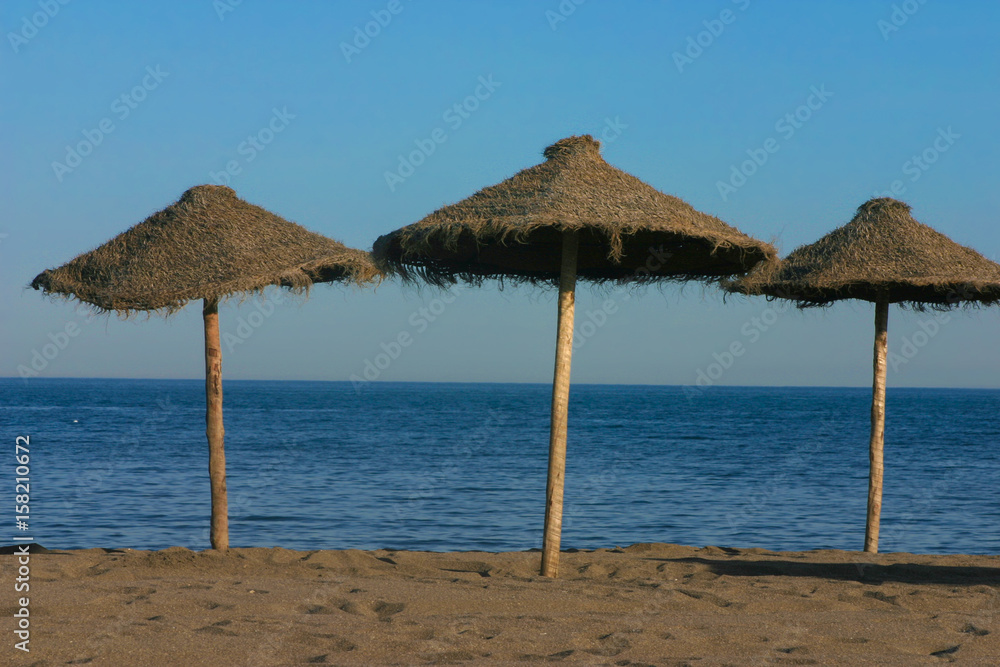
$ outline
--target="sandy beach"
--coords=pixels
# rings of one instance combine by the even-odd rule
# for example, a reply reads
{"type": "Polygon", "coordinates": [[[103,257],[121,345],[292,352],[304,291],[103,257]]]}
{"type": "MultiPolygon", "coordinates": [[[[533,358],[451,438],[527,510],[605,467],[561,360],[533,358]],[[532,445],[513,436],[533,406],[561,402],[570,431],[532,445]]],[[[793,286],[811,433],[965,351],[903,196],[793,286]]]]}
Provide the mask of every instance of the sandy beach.
{"type": "MultiPolygon", "coordinates": [[[[228,553],[173,548],[160,551],[108,550],[49,551],[30,555],[30,655],[14,649],[10,632],[2,663],[24,665],[375,665],[555,663],[601,665],[933,665],[949,662],[976,666],[1000,663],[1000,556],[869,555],[845,551],[773,552],[760,549],[695,548],[662,544],[639,544],[628,547],[563,553],[560,580],[538,577],[539,553],[438,553],[391,551],[294,551],[278,548],[233,549],[228,553]]],[[[13,582],[18,564],[8,548],[2,560],[4,581],[13,582]]],[[[2,615],[11,620],[17,601],[12,590],[2,604],[2,615]]]]}

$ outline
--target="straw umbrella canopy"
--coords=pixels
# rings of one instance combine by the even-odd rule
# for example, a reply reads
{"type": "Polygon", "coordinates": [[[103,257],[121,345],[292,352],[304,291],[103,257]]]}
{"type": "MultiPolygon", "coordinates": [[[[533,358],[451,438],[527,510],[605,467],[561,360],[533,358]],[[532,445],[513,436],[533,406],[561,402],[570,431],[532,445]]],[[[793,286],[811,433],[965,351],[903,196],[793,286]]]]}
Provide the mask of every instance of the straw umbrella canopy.
{"type": "Polygon", "coordinates": [[[125,317],[141,311],[171,314],[192,300],[202,300],[205,337],[207,428],[212,509],[211,520],[211,548],[222,550],[228,549],[228,524],[222,408],[221,355],[218,319],[218,301],[230,295],[256,293],[273,284],[304,293],[314,282],[372,283],[380,274],[367,253],[351,249],[238,198],[232,188],[204,184],[189,189],[174,203],[90,252],[82,254],[59,268],[41,272],[30,285],[51,295],[75,298],[102,312],[114,311],[125,317]]]}
{"type": "Polygon", "coordinates": [[[794,300],[800,307],[825,306],[848,298],[875,303],[874,373],[870,445],[870,472],[865,551],[877,554],[882,500],[888,314],[890,304],[895,303],[921,310],[928,308],[947,309],[960,305],[991,304],[1000,301],[1000,266],[973,250],[959,245],[944,235],[913,219],[909,205],[890,198],[876,198],[861,205],[852,221],[814,243],[795,250],[782,262],[754,272],[747,277],[728,286],[731,291],[794,300]]]}
{"type": "Polygon", "coordinates": [[[603,161],[599,143],[588,135],[562,139],[544,150],[545,162],[526,169],[459,202],[440,209],[420,221],[377,239],[374,249],[375,260],[410,281],[420,279],[442,287],[460,281],[478,285],[488,278],[559,286],[558,327],[553,392],[545,523],[541,572],[544,576],[557,577],[560,542],[575,291],[576,280],[638,282],[698,279],[713,281],[744,273],[761,261],[776,257],[773,247],[743,234],[713,216],[701,213],[680,199],[663,193],[603,161]]]}

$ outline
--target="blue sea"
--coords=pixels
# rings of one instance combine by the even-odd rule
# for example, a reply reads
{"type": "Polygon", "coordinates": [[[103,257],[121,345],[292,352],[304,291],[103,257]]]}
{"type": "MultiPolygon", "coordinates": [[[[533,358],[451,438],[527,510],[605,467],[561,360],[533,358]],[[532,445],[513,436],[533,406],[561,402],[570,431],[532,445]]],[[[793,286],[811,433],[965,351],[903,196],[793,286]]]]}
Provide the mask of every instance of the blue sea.
{"type": "MultiPolygon", "coordinates": [[[[231,546],[281,546],[294,549],[521,550],[540,547],[546,482],[550,389],[549,385],[503,384],[372,383],[357,393],[350,383],[226,381],[224,387],[231,546]]],[[[860,550],[863,544],[867,489],[870,390],[846,388],[712,388],[696,393],[679,387],[574,385],[571,394],[563,548],[592,548],[653,542],[795,550],[830,548],[860,550]]],[[[0,379],[0,417],[10,452],[0,470],[13,508],[15,436],[30,436],[30,536],[48,548],[208,548],[209,493],[203,381],[169,380],[0,379]]],[[[1000,554],[1000,390],[889,389],[881,552],[1000,554]]],[[[0,540],[8,545],[17,532],[11,510],[0,540]]]]}

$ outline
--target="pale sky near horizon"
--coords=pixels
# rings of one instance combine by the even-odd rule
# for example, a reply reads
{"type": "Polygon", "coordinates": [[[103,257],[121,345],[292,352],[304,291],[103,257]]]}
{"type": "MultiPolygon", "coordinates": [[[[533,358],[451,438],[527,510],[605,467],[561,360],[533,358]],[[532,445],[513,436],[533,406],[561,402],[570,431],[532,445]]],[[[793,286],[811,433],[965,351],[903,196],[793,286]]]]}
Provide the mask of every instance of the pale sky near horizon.
{"type": "MultiPolygon", "coordinates": [[[[0,221],[0,376],[14,377],[29,367],[41,377],[199,378],[204,373],[200,308],[192,304],[171,318],[87,318],[70,303],[49,300],[25,287],[35,275],[96,246],[167,205],[193,184],[226,181],[245,199],[351,246],[369,249],[375,238],[539,162],[543,148],[566,135],[593,133],[610,163],[787,252],[847,222],[866,199],[894,188],[918,219],[994,260],[1000,258],[997,118],[1000,114],[1000,5],[983,1],[953,5],[931,1],[807,3],[724,0],[709,2],[431,2],[393,1],[268,3],[233,0],[127,3],[9,0],[0,7],[0,68],[4,215],[0,221]]],[[[556,300],[552,290],[489,287],[445,293],[387,282],[375,291],[318,286],[307,300],[228,302],[221,310],[225,378],[347,380],[379,362],[379,381],[551,382],[556,300]],[[402,333],[413,341],[397,355],[393,343],[402,333]]],[[[640,291],[579,289],[573,382],[693,385],[703,372],[728,385],[871,385],[873,306],[855,301],[804,312],[691,284],[640,291]],[[736,342],[746,351],[730,362],[725,353],[736,342]]],[[[892,309],[890,386],[1000,387],[1000,310],[957,311],[947,318],[892,309]]]]}

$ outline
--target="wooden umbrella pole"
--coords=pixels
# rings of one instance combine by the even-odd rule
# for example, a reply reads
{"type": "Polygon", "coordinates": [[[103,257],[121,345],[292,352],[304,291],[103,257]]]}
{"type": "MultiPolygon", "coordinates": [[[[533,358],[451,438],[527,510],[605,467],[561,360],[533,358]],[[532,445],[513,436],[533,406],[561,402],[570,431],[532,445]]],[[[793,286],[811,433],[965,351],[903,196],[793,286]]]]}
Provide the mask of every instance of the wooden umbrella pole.
{"type": "Polygon", "coordinates": [[[887,367],[889,299],[885,296],[881,296],[876,304],[874,359],[874,377],[871,419],[870,456],[870,469],[865,548],[865,552],[877,553],[878,549],[883,483],[884,462],[883,457],[886,404],[886,387],[887,367]]]}
{"type": "Polygon", "coordinates": [[[224,550],[229,549],[228,517],[224,439],[222,381],[222,362],[218,316],[218,301],[214,299],[205,299],[203,313],[205,333],[206,395],[206,431],[209,447],[209,469],[211,493],[211,545],[213,549],[224,550]]]}
{"type": "Polygon", "coordinates": [[[558,576],[562,521],[569,399],[574,321],[575,289],[577,269],[578,245],[578,234],[574,231],[563,231],[563,238],[558,307],[558,327],[551,410],[550,442],[541,574],[553,578],[558,576]]]}

